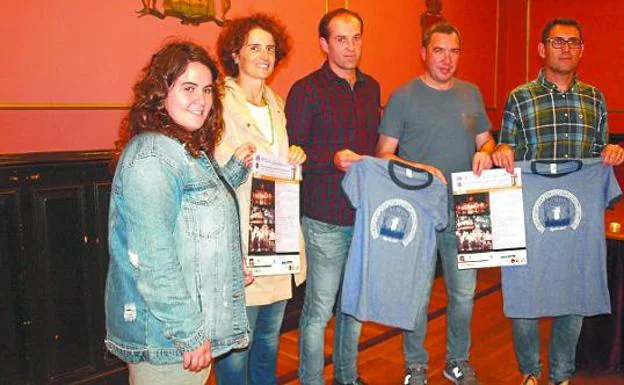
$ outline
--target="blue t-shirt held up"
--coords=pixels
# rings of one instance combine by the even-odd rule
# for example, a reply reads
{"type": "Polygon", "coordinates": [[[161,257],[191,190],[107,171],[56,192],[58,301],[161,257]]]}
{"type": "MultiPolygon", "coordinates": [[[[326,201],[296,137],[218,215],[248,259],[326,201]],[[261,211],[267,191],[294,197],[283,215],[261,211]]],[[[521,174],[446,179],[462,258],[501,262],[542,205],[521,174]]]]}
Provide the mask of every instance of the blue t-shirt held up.
{"type": "Polygon", "coordinates": [[[413,329],[417,311],[429,290],[426,284],[432,282],[429,278],[435,272],[435,231],[444,229],[448,223],[447,200],[447,187],[429,173],[414,169],[397,162],[368,157],[364,159],[350,167],[342,182],[343,189],[356,209],[356,220],[342,288],[342,312],[349,314],[362,321],[372,321],[409,330],[413,329]]]}
{"type": "Polygon", "coordinates": [[[575,314],[585,316],[610,313],[610,304],[606,273],[606,243],[604,231],[604,209],[622,194],[611,167],[604,166],[599,160],[561,161],[552,164],[548,161],[516,162],[521,169],[523,182],[523,196],[527,245],[527,266],[502,267],[502,284],[505,315],[512,318],[535,318],[575,314]]]}

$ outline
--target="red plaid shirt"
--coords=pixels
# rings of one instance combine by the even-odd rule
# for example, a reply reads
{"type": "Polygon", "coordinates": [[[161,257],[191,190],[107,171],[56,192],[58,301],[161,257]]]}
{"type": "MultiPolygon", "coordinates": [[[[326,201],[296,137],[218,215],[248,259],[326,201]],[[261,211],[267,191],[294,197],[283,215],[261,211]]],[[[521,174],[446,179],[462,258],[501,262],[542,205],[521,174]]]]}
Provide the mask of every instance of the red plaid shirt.
{"type": "Polygon", "coordinates": [[[321,68],[296,82],[290,90],[286,104],[287,129],[290,143],[303,147],[307,155],[307,159],[303,166],[304,175],[303,188],[303,214],[319,221],[339,225],[353,225],[355,213],[341,187],[341,181],[344,173],[333,166],[334,153],[345,148],[362,155],[373,155],[377,137],[377,130],[380,119],[380,88],[378,82],[371,77],[357,70],[357,79],[352,91],[348,82],[335,74],[326,61],[321,68]]]}

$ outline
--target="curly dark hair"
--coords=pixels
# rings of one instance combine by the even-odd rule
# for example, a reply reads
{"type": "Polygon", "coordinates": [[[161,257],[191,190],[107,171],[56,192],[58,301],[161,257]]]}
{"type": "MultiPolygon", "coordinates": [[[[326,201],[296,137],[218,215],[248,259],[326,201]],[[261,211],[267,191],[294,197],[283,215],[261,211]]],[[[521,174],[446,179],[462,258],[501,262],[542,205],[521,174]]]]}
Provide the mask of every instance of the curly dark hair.
{"type": "Polygon", "coordinates": [[[246,41],[251,30],[258,28],[268,32],[273,36],[276,45],[275,62],[275,66],[286,57],[291,47],[291,39],[283,23],[273,16],[263,13],[256,13],[247,17],[234,19],[230,21],[226,28],[222,30],[218,38],[217,45],[217,50],[221,64],[227,76],[236,77],[240,74],[238,65],[235,61],[233,55],[239,53],[246,41]]]}
{"type": "Polygon", "coordinates": [[[139,79],[133,87],[133,99],[129,111],[120,123],[119,138],[115,143],[115,151],[110,167],[114,169],[123,150],[131,138],[142,132],[148,131],[159,132],[176,139],[183,143],[190,154],[195,157],[199,157],[200,151],[204,151],[208,154],[212,155],[216,146],[220,141],[224,132],[223,111],[221,97],[223,90],[223,82],[216,63],[210,56],[206,49],[194,43],[186,41],[175,41],[166,44],[153,55],[150,61],[143,69],[139,79]],[[190,132],[181,127],[172,120],[164,106],[164,102],[171,87],[180,76],[184,73],[191,62],[198,62],[207,66],[212,75],[214,90],[212,94],[212,107],[205,122],[199,130],[190,132]]]}

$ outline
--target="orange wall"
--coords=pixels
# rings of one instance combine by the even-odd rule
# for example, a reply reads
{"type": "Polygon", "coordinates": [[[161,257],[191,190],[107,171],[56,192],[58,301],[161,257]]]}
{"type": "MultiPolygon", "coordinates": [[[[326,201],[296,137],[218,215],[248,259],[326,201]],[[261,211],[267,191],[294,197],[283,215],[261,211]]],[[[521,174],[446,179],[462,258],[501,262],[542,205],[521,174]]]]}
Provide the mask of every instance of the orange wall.
{"type": "MultiPolygon", "coordinates": [[[[120,105],[128,103],[131,87],[139,71],[155,48],[168,36],[185,36],[212,47],[221,28],[210,22],[197,26],[182,25],[174,18],[160,20],[150,16],[138,18],[135,12],[142,7],[140,0],[109,1],[98,2],[79,0],[33,0],[5,2],[0,13],[0,34],[5,37],[3,44],[4,60],[0,61],[0,153],[13,153],[101,149],[111,148],[116,137],[118,124],[124,109],[34,109],[24,104],[34,103],[48,105],[52,103],[120,105]]],[[[419,16],[425,9],[424,0],[349,0],[348,7],[361,13],[365,21],[365,41],[362,69],[380,80],[384,102],[392,90],[421,71],[419,48],[419,16]]],[[[294,40],[294,47],[291,57],[276,73],[272,85],[283,97],[295,80],[315,69],[322,63],[323,58],[318,47],[317,24],[326,6],[326,0],[233,0],[228,17],[244,15],[252,11],[274,12],[285,22],[294,40]]],[[[496,106],[495,75],[496,0],[480,0],[478,9],[464,0],[445,0],[443,13],[449,20],[457,23],[464,33],[464,51],[460,71],[461,76],[481,86],[487,106],[496,106]]],[[[327,4],[332,8],[344,5],[346,1],[330,0],[327,4]]]]}
{"type": "Polygon", "coordinates": [[[624,46],[621,42],[621,38],[624,34],[624,24],[621,20],[624,16],[624,2],[617,0],[604,0],[595,4],[582,0],[502,0],[501,35],[500,86],[499,104],[495,114],[498,118],[494,125],[500,125],[500,118],[507,93],[516,86],[524,82],[535,78],[541,66],[541,62],[537,52],[537,46],[541,38],[541,31],[548,21],[556,17],[568,17],[577,19],[582,25],[584,30],[585,49],[579,71],[579,79],[598,87],[604,92],[609,110],[609,124],[611,133],[624,134],[624,94],[618,91],[624,89],[624,46]],[[527,37],[527,16],[528,20],[528,40],[527,37]]]}
{"type": "Polygon", "coordinates": [[[499,50],[498,71],[497,71],[499,88],[498,86],[496,109],[492,115],[492,122],[495,128],[499,128],[502,117],[502,112],[505,106],[506,98],[509,92],[518,85],[527,81],[525,72],[526,62],[526,0],[503,0],[501,5],[500,18],[499,50]]]}
{"type": "MultiPolygon", "coordinates": [[[[531,31],[530,40],[535,48],[540,38],[543,26],[553,17],[560,16],[575,18],[582,24],[584,31],[585,48],[579,72],[579,77],[586,82],[596,86],[604,92],[609,110],[609,122],[611,132],[624,133],[624,96],[621,92],[624,88],[624,44],[621,39],[624,35],[624,2],[620,0],[604,0],[595,3],[579,0],[574,1],[564,0],[534,0],[530,2],[531,24],[531,31]]],[[[536,73],[539,66],[539,58],[534,47],[531,53],[530,68],[530,74],[536,73]]]]}

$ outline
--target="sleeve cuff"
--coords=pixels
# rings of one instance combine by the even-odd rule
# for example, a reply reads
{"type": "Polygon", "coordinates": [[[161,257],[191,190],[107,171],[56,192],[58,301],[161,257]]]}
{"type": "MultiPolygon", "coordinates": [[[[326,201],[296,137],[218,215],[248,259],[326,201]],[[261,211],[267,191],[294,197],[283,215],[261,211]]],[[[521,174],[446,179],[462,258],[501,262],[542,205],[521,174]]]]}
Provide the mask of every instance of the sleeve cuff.
{"type": "Polygon", "coordinates": [[[188,338],[176,339],[175,336],[173,341],[176,348],[182,353],[194,351],[200,346],[209,340],[203,326],[199,326],[201,327],[187,337],[188,338]]]}

